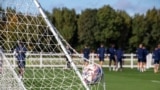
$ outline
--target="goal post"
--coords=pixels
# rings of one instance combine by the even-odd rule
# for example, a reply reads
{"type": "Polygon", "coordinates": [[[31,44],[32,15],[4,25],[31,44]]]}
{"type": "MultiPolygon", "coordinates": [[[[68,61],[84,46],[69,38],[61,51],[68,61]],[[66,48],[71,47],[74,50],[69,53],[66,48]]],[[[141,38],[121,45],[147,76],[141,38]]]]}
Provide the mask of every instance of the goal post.
{"type": "Polygon", "coordinates": [[[66,49],[64,45],[61,41],[58,35],[54,29],[54,27],[48,19],[43,10],[41,6],[38,2],[37,0],[34,0],[35,5],[36,5],[39,10],[41,14],[45,20],[51,31],[55,37],[62,49],[69,61],[71,65],[79,77],[81,81],[86,89],[86,90],[90,90],[89,89],[87,85],[84,81],[79,71],[73,62],[70,55],[69,54],[66,49]]]}

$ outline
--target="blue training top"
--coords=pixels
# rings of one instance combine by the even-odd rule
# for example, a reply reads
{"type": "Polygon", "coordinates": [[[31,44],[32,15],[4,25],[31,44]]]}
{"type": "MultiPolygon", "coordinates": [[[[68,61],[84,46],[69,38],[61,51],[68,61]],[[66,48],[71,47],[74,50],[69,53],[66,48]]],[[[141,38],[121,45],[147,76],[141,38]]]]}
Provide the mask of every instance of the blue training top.
{"type": "Polygon", "coordinates": [[[123,51],[120,49],[119,48],[116,52],[117,59],[122,59],[123,57],[123,51]]]}
{"type": "Polygon", "coordinates": [[[84,58],[89,59],[90,49],[89,48],[85,48],[83,51],[84,58]]]}
{"type": "Polygon", "coordinates": [[[103,47],[101,47],[97,49],[97,54],[99,54],[99,58],[100,57],[104,58],[106,51],[107,50],[103,47]]]}
{"type": "Polygon", "coordinates": [[[110,54],[110,57],[114,57],[116,54],[116,49],[112,47],[110,49],[109,47],[108,54],[110,54]]]}
{"type": "Polygon", "coordinates": [[[160,62],[160,47],[158,50],[158,59],[160,62]]]}
{"type": "Polygon", "coordinates": [[[143,49],[143,59],[147,60],[146,59],[146,57],[148,53],[147,49],[143,49]]]}
{"type": "Polygon", "coordinates": [[[144,55],[144,50],[142,48],[138,48],[136,52],[138,59],[143,59],[144,55]]]}
{"type": "Polygon", "coordinates": [[[27,50],[24,46],[21,47],[17,46],[16,49],[17,57],[16,55],[17,60],[25,60],[26,55],[25,54],[27,50]]]}
{"type": "Polygon", "coordinates": [[[153,56],[151,57],[155,60],[159,60],[159,53],[158,49],[153,51],[153,56]]]}

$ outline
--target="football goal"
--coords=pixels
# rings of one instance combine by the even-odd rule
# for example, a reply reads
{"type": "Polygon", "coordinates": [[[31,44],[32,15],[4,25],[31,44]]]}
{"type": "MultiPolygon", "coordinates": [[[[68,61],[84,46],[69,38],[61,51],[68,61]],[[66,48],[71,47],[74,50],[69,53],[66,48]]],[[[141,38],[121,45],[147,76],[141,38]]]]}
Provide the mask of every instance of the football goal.
{"type": "Polygon", "coordinates": [[[40,4],[37,0],[0,0],[0,45],[2,49],[1,55],[1,59],[0,88],[2,90],[106,90],[105,85],[102,68],[95,63],[91,63],[84,68],[83,63],[84,58],[80,55],[78,56],[72,56],[68,50],[69,47],[73,54],[74,53],[78,54],[61,35],[53,24],[49,20],[40,4]],[[18,51],[17,47],[18,47],[21,42],[26,51],[18,51]],[[23,70],[23,77],[21,78],[19,77],[19,73],[23,70]],[[23,62],[20,60],[24,58],[25,62],[21,63],[23,62]],[[18,70],[22,66],[26,66],[22,69],[18,70]],[[18,55],[23,52],[23,54],[18,55]],[[75,58],[76,57],[76,61],[75,58]]]}

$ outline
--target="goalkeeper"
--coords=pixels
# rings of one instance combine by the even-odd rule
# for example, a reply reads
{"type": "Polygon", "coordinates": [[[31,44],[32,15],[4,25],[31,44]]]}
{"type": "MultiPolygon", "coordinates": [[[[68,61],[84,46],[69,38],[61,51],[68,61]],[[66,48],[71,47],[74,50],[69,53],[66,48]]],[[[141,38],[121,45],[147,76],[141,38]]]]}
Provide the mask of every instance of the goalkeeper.
{"type": "Polygon", "coordinates": [[[19,71],[19,78],[21,79],[23,77],[25,65],[25,59],[26,55],[25,55],[27,50],[26,47],[21,43],[23,42],[18,42],[18,44],[16,48],[16,51],[17,55],[16,55],[18,67],[19,68],[18,73],[19,71]]]}

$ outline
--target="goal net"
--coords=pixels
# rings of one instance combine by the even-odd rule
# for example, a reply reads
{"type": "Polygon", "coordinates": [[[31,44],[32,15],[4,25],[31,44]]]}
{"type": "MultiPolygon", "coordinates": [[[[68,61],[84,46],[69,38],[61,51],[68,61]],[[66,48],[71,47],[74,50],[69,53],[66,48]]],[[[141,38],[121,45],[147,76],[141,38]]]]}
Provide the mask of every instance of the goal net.
{"type": "Polygon", "coordinates": [[[1,61],[3,62],[1,66],[0,83],[0,89],[5,90],[104,90],[104,83],[102,79],[102,70],[97,64],[93,64],[83,71],[83,59],[66,41],[60,34],[56,28],[51,24],[37,0],[0,0],[0,45],[3,49],[1,53],[1,61]],[[26,49],[24,53],[25,66],[23,78],[19,78],[19,68],[17,64],[18,60],[17,51],[17,45],[21,42],[26,49]],[[98,73],[97,75],[101,78],[96,78],[94,82],[90,82],[88,78],[85,78],[92,73],[86,74],[86,70],[95,67],[98,73]],[[72,51],[68,52],[67,47],[72,51]],[[73,55],[69,52],[75,53],[73,55]]]}

